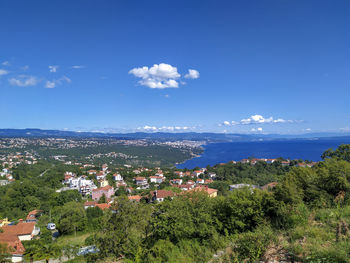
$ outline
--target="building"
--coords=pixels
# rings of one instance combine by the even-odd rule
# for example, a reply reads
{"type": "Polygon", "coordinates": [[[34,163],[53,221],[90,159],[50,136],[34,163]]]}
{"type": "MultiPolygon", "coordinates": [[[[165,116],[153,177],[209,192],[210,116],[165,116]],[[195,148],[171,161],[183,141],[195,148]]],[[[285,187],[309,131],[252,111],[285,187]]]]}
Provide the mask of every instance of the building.
{"type": "Polygon", "coordinates": [[[217,194],[218,190],[216,189],[210,188],[207,186],[198,186],[193,189],[189,191],[199,192],[197,191],[202,191],[208,194],[209,197],[217,197],[217,194]]]}
{"type": "Polygon", "coordinates": [[[165,198],[171,198],[175,196],[176,194],[174,192],[165,190],[154,190],[156,191],[151,191],[150,193],[152,197],[151,199],[153,203],[154,202],[156,201],[160,202],[164,201],[165,198]]]}
{"type": "Polygon", "coordinates": [[[123,181],[123,177],[118,173],[114,173],[116,174],[113,174],[113,177],[115,181],[119,182],[123,181]]]}
{"type": "Polygon", "coordinates": [[[127,197],[129,198],[128,199],[131,201],[140,202],[140,201],[142,197],[139,195],[132,195],[127,197]]]}
{"type": "Polygon", "coordinates": [[[150,176],[149,179],[150,177],[150,182],[153,183],[162,183],[165,179],[165,177],[161,176],[150,176]]]}
{"type": "Polygon", "coordinates": [[[36,222],[38,221],[38,217],[40,217],[43,211],[41,210],[32,210],[34,211],[30,211],[28,215],[27,214],[26,222],[36,222]]]}
{"type": "Polygon", "coordinates": [[[173,184],[181,185],[183,181],[182,179],[172,179],[171,182],[173,184]]]}
{"type": "Polygon", "coordinates": [[[96,201],[98,201],[104,194],[106,198],[109,199],[114,195],[114,191],[113,187],[108,185],[108,186],[103,187],[95,189],[92,190],[92,199],[96,201]]]}
{"type": "Polygon", "coordinates": [[[142,189],[147,189],[149,186],[146,178],[144,177],[135,177],[134,180],[136,185],[142,189]]]}

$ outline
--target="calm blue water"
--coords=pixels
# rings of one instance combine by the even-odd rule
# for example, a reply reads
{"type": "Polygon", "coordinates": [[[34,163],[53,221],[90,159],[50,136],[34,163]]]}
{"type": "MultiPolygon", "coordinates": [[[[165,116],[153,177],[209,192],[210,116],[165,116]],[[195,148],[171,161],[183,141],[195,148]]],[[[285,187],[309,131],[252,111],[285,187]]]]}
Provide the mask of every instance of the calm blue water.
{"type": "Polygon", "coordinates": [[[177,165],[177,168],[187,168],[192,169],[197,166],[200,167],[204,167],[208,165],[214,165],[220,163],[224,163],[233,160],[237,161],[248,157],[265,158],[276,158],[280,157],[292,159],[300,159],[314,161],[320,161],[322,153],[326,150],[330,148],[336,149],[341,143],[350,144],[350,138],[343,139],[332,139],[310,140],[304,139],[300,140],[276,141],[248,142],[213,143],[204,146],[204,153],[199,157],[189,160],[182,164],[177,165]]]}

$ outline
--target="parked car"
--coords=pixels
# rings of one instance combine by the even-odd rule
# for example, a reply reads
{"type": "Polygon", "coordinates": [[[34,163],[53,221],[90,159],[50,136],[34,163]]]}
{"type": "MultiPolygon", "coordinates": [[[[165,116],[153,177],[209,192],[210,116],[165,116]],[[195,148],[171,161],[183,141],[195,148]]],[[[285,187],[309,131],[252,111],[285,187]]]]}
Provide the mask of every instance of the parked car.
{"type": "Polygon", "coordinates": [[[56,225],[53,223],[48,223],[47,228],[49,230],[55,230],[56,229],[56,225]]]}

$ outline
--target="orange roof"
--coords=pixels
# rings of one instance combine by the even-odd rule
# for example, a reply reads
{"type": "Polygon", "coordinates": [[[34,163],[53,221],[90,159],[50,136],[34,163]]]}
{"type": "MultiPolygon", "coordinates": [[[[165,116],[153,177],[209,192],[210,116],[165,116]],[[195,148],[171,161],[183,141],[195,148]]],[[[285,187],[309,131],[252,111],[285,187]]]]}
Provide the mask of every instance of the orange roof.
{"type": "Polygon", "coordinates": [[[135,180],[138,181],[145,180],[147,178],[143,177],[135,177],[135,180]]]}
{"type": "Polygon", "coordinates": [[[111,204],[103,203],[99,204],[96,204],[95,206],[100,208],[102,210],[110,208],[111,204]]]}
{"type": "Polygon", "coordinates": [[[94,206],[98,203],[95,201],[86,201],[84,204],[84,206],[94,206]]]}
{"type": "Polygon", "coordinates": [[[7,244],[8,248],[8,253],[15,255],[23,255],[25,251],[25,249],[22,243],[16,235],[13,235],[4,233],[0,233],[0,244],[7,244]]]}
{"type": "Polygon", "coordinates": [[[209,195],[210,195],[218,191],[217,189],[209,188],[206,186],[198,186],[191,190],[192,191],[204,191],[209,195]]]}
{"type": "Polygon", "coordinates": [[[29,222],[23,223],[25,222],[20,222],[16,225],[7,225],[2,227],[4,231],[4,233],[8,234],[17,235],[27,235],[32,234],[33,231],[35,226],[36,222],[29,222]]]}
{"type": "Polygon", "coordinates": [[[109,185],[99,188],[91,190],[95,192],[98,191],[103,190],[104,191],[108,191],[112,189],[113,189],[113,187],[109,185]]]}
{"type": "Polygon", "coordinates": [[[26,220],[35,219],[36,215],[41,212],[43,211],[41,210],[32,210],[34,211],[30,211],[27,216],[26,220]]]}
{"type": "Polygon", "coordinates": [[[157,198],[164,198],[174,196],[175,194],[174,192],[165,190],[158,190],[156,191],[151,191],[151,195],[154,195],[155,192],[157,192],[156,194],[157,198]]]}
{"type": "Polygon", "coordinates": [[[128,199],[131,200],[139,202],[140,201],[142,197],[139,195],[135,195],[131,196],[128,196],[128,199]]]}

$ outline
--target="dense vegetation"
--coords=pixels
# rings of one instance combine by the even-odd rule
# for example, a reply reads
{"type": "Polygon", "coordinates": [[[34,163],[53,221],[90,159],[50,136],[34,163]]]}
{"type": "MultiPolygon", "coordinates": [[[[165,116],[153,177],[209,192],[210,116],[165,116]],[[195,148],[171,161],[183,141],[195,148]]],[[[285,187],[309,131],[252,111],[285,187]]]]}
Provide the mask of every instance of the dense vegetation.
{"type": "Polygon", "coordinates": [[[75,256],[77,247],[83,245],[97,245],[99,253],[75,258],[84,262],[91,262],[121,259],[125,262],[252,262],[276,258],[291,262],[350,262],[350,145],[344,145],[335,150],[328,150],[323,155],[324,161],[311,168],[284,166],[277,162],[273,164],[258,163],[254,166],[247,164],[230,164],[208,167],[208,172],[216,172],[218,179],[211,185],[219,189],[219,196],[211,199],[204,193],[181,194],[173,199],[169,199],[157,204],[130,202],[122,190],[112,207],[114,212],[97,208],[84,209],[79,195],[77,191],[55,192],[67,167],[46,162],[41,162],[31,167],[32,173],[27,171],[28,166],[21,166],[14,170],[14,175],[19,181],[4,187],[0,187],[0,216],[10,215],[14,218],[22,217],[33,208],[43,209],[44,213],[39,222],[43,231],[40,239],[25,243],[27,260],[59,257],[62,253],[75,256]],[[262,185],[272,181],[278,181],[277,187],[267,190],[245,188],[229,192],[226,187],[231,183],[250,183],[262,185]],[[62,236],[53,241],[45,229],[45,224],[54,221],[62,236]],[[72,235],[79,236],[84,233],[88,233],[80,243],[75,245],[71,242],[63,242],[72,235]],[[46,176],[37,176],[44,172],[46,176]]]}

